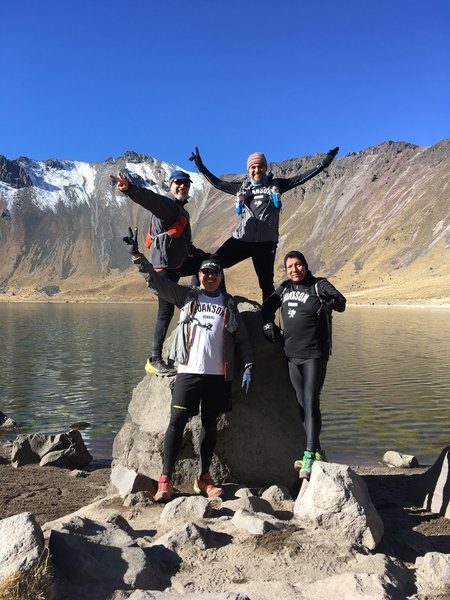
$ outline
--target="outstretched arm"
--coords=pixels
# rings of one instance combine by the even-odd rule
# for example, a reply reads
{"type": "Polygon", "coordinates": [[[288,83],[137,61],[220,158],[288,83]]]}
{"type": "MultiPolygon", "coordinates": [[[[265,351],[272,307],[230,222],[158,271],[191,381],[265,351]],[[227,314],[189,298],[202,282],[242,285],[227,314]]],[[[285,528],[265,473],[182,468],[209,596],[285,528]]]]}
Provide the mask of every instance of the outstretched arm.
{"type": "Polygon", "coordinates": [[[160,277],[151,264],[143,254],[133,256],[132,261],[146,281],[147,286],[159,296],[171,303],[175,304],[178,308],[182,308],[191,289],[190,287],[181,285],[170,280],[160,277]]]}
{"type": "Polygon", "coordinates": [[[339,146],[330,150],[321,161],[318,162],[316,166],[311,169],[291,178],[282,179],[278,179],[279,182],[280,192],[283,193],[300,185],[303,184],[321,172],[330,165],[339,151],[339,146]]]}
{"type": "Polygon", "coordinates": [[[144,255],[139,252],[137,237],[138,231],[136,227],[133,231],[130,226],[128,236],[123,237],[123,241],[127,244],[127,248],[131,255],[133,264],[138,268],[138,270],[143,276],[149,288],[163,298],[181,308],[183,306],[191,288],[180,285],[168,279],[161,278],[144,255]]]}
{"type": "Polygon", "coordinates": [[[116,184],[117,189],[127,196],[133,201],[152,213],[158,218],[164,221],[175,222],[179,216],[179,208],[176,202],[166,197],[156,193],[149,189],[137,186],[133,184],[120,172],[118,176],[110,175],[110,179],[116,184]]]}
{"type": "Polygon", "coordinates": [[[211,185],[224,192],[230,194],[235,195],[241,189],[242,182],[230,182],[222,180],[210,172],[203,163],[199,153],[198,147],[195,147],[195,151],[191,155],[189,159],[190,161],[194,161],[200,173],[202,173],[211,185]]]}

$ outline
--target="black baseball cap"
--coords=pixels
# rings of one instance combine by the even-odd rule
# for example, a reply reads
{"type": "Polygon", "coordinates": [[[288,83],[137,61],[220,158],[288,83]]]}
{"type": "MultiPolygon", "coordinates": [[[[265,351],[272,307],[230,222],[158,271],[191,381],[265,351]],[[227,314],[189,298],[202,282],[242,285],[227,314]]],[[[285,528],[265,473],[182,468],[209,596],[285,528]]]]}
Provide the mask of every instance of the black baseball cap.
{"type": "Polygon", "coordinates": [[[223,273],[223,269],[220,263],[217,259],[211,258],[203,261],[200,267],[200,271],[206,270],[208,269],[213,271],[216,273],[221,274],[223,273]]]}

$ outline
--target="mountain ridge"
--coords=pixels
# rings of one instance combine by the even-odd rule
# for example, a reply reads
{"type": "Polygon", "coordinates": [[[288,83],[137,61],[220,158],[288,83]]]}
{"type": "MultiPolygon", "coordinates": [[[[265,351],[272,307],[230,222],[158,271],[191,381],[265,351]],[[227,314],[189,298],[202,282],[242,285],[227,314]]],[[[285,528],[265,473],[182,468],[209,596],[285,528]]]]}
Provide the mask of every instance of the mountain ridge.
{"type": "MultiPolygon", "coordinates": [[[[450,139],[445,139],[432,146],[418,146],[405,142],[389,141],[337,158],[326,171],[283,196],[279,243],[276,262],[276,281],[283,279],[282,258],[288,249],[299,248],[305,253],[313,273],[329,278],[353,303],[428,303],[450,305],[450,216],[449,211],[450,139]]],[[[70,300],[125,301],[148,300],[149,294],[138,275],[130,267],[129,257],[121,240],[129,225],[138,226],[142,245],[149,214],[113,188],[108,176],[126,168],[136,182],[164,194],[168,188],[168,173],[177,166],[128,150],[122,156],[97,163],[52,159],[37,161],[23,157],[13,160],[0,156],[0,247],[3,259],[0,266],[0,300],[70,300]]],[[[216,191],[197,173],[190,173],[193,183],[189,205],[194,243],[207,251],[214,251],[232,232],[238,221],[234,211],[234,197],[216,191]]],[[[260,296],[251,261],[246,261],[226,271],[230,290],[259,300],[260,296]]],[[[318,155],[290,159],[268,165],[275,175],[288,177],[307,169],[317,162],[318,155]]],[[[232,174],[223,178],[238,179],[244,176],[232,174]]]]}

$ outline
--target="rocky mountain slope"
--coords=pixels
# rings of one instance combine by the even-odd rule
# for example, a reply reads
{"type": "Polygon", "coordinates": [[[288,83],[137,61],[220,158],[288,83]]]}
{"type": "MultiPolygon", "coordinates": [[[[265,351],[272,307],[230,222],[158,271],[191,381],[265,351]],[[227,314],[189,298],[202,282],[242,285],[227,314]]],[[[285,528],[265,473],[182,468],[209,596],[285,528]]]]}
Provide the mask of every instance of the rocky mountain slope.
{"type": "MultiPolygon", "coordinates": [[[[288,249],[300,248],[306,255],[314,273],[329,277],[352,303],[419,303],[450,304],[450,185],[450,138],[429,147],[421,147],[402,142],[388,142],[336,159],[327,170],[301,187],[284,195],[277,260],[277,280],[282,279],[281,259],[288,249]]],[[[126,152],[123,156],[98,163],[51,160],[41,162],[22,157],[12,161],[0,156],[0,299],[75,300],[149,300],[149,295],[138,275],[130,269],[129,257],[121,240],[129,225],[138,226],[143,242],[148,220],[146,212],[115,190],[108,176],[126,168],[137,182],[161,192],[167,190],[168,173],[174,166],[134,152],[126,152]]],[[[212,252],[231,234],[239,219],[234,213],[234,197],[217,192],[198,173],[194,173],[190,204],[195,245],[212,252]]],[[[256,299],[260,296],[251,261],[246,261],[229,270],[227,276],[230,289],[256,299]]],[[[309,156],[269,165],[275,175],[289,176],[312,167],[318,156],[309,156]]]]}

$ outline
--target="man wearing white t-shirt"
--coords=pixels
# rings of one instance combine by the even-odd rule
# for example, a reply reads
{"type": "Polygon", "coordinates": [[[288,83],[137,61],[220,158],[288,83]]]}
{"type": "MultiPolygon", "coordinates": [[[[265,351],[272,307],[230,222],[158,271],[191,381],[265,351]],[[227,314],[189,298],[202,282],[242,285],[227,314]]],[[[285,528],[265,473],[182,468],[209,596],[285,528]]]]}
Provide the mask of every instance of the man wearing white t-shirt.
{"type": "Polygon", "coordinates": [[[210,497],[220,496],[223,490],[212,482],[209,472],[217,437],[217,417],[226,410],[229,399],[229,385],[233,377],[234,353],[236,343],[244,365],[243,388],[248,393],[254,366],[252,350],[243,324],[233,297],[223,290],[223,270],[217,259],[211,258],[203,262],[198,273],[200,288],[194,288],[181,285],[160,277],[145,257],[140,252],[130,229],[130,237],[124,238],[132,255],[133,262],[146,280],[147,285],[161,296],[181,308],[180,316],[170,356],[178,365],[178,372],[173,391],[170,421],[165,436],[162,474],[159,480],[155,501],[166,502],[171,498],[173,486],[172,475],[183,438],[184,429],[190,418],[198,413],[201,405],[200,462],[199,475],[195,478],[194,492],[210,497]]]}

